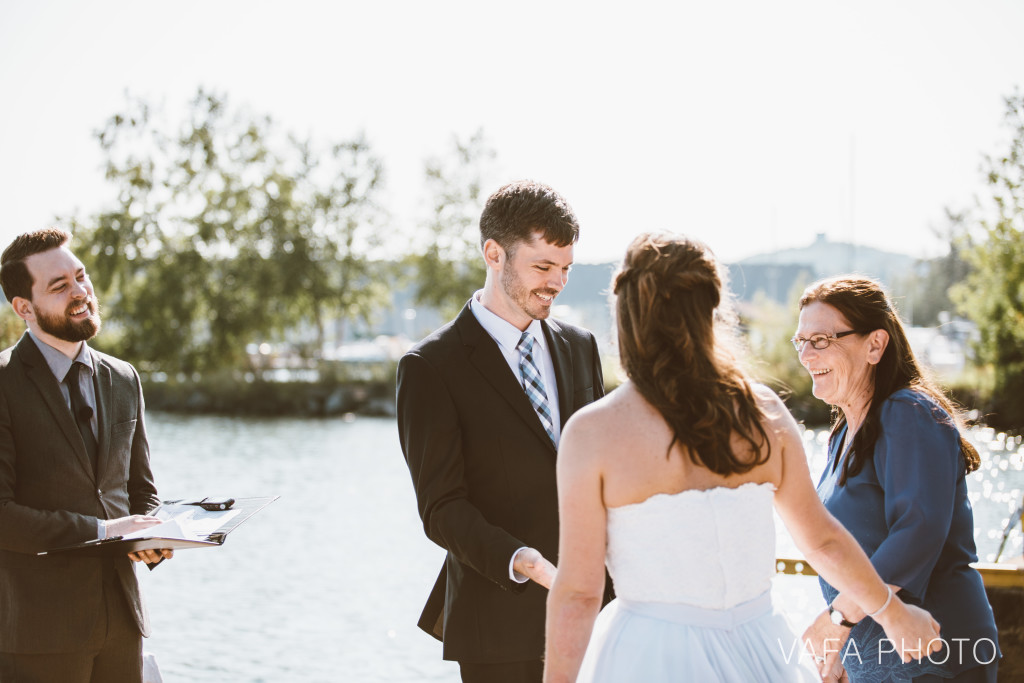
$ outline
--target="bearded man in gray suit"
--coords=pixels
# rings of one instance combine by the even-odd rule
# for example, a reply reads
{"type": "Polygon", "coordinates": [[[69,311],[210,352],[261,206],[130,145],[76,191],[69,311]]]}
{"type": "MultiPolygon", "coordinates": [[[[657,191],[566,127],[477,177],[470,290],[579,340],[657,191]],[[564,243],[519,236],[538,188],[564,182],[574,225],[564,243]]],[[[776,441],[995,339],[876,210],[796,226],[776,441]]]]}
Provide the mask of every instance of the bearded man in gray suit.
{"type": "Polygon", "coordinates": [[[132,365],[91,349],[86,344],[100,329],[98,302],[84,267],[67,246],[71,235],[55,228],[17,236],[0,257],[0,285],[17,315],[25,321],[28,330],[15,346],[0,353],[0,681],[82,683],[133,683],[142,681],[142,638],[149,630],[131,560],[153,562],[172,555],[170,550],[153,550],[106,558],[62,554],[38,556],[38,551],[125,534],[160,522],[147,514],[159,504],[150,465],[140,378],[132,365]]]}

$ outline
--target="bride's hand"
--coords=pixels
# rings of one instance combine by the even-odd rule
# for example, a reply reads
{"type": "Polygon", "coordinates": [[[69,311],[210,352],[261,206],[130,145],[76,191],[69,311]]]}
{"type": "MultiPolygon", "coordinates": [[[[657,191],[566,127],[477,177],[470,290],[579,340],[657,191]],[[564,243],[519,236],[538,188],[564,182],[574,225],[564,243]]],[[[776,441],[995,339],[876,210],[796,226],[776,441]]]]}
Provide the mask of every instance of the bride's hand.
{"type": "Polygon", "coordinates": [[[894,596],[892,602],[881,615],[875,616],[875,621],[882,626],[891,645],[906,663],[914,659],[918,659],[940,650],[943,644],[940,634],[940,625],[928,612],[913,605],[907,605],[894,596]]]}
{"type": "Polygon", "coordinates": [[[556,574],[556,567],[534,548],[524,548],[516,554],[513,565],[514,571],[532,580],[550,590],[556,574]]]}

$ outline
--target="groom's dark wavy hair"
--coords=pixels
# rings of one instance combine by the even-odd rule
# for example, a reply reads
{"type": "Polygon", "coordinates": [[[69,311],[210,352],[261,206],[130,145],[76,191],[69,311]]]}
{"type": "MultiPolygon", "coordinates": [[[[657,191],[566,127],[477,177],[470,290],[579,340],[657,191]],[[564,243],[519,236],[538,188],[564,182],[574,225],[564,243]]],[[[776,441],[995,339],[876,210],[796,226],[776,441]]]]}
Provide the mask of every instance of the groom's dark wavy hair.
{"type": "Polygon", "coordinates": [[[622,266],[613,279],[617,319],[620,360],[624,370],[643,397],[659,411],[674,432],[670,448],[678,441],[695,463],[723,476],[746,472],[770,459],[770,444],[762,422],[765,418],[755,399],[751,383],[740,367],[730,347],[735,338],[723,300],[728,300],[728,291],[713,254],[704,244],[686,237],[646,233],[636,237],[629,247],[622,266]],[[749,445],[748,453],[734,452],[733,434],[749,445]]]}
{"type": "Polygon", "coordinates": [[[494,239],[511,258],[520,242],[531,242],[535,232],[540,232],[542,238],[549,243],[561,247],[575,244],[579,237],[579,223],[572,209],[566,200],[550,186],[531,180],[521,180],[507,184],[496,191],[488,198],[480,219],[480,247],[489,239],[494,239]]]}

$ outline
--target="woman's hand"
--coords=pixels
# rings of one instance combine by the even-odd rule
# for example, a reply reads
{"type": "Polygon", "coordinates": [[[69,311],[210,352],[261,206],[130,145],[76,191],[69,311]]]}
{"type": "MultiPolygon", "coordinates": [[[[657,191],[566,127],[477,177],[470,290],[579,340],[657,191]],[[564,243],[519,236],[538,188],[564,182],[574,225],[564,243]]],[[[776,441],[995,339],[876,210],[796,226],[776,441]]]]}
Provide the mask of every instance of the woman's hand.
{"type": "Polygon", "coordinates": [[[839,681],[845,676],[845,669],[841,661],[841,653],[850,633],[850,629],[846,627],[832,623],[827,609],[819,614],[803,634],[803,641],[810,650],[823,681],[839,681]]]}
{"type": "Polygon", "coordinates": [[[891,645],[905,663],[916,660],[940,650],[943,644],[940,634],[940,625],[928,612],[913,605],[907,605],[894,596],[891,603],[881,614],[874,617],[875,621],[882,626],[891,645]]]}

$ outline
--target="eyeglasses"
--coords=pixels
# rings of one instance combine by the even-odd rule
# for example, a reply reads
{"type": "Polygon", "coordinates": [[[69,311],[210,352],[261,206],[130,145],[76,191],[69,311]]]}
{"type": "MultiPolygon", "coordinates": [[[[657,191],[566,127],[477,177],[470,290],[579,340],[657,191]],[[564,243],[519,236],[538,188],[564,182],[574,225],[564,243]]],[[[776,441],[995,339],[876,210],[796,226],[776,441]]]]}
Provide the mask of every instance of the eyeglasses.
{"type": "Polygon", "coordinates": [[[850,331],[839,332],[832,336],[821,334],[812,335],[810,338],[806,338],[795,336],[790,340],[797,352],[800,352],[805,342],[809,342],[812,348],[819,350],[823,350],[829,347],[832,342],[848,335],[861,333],[856,330],[848,330],[850,331]]]}

